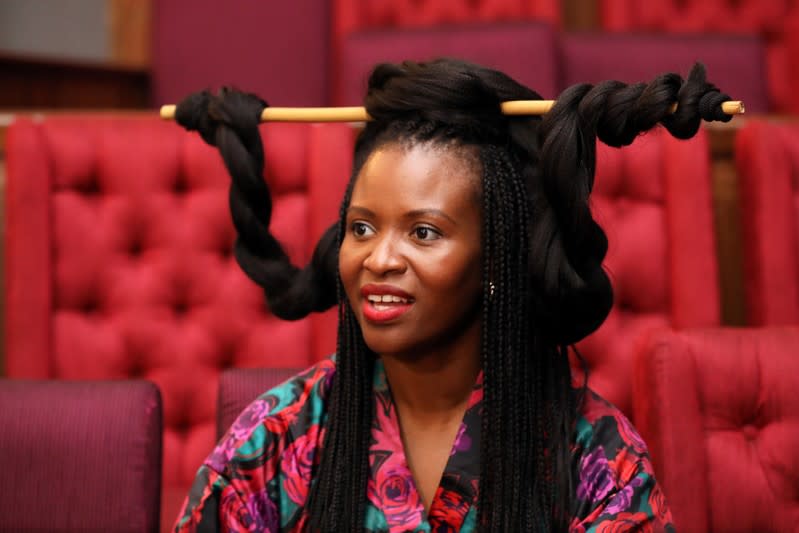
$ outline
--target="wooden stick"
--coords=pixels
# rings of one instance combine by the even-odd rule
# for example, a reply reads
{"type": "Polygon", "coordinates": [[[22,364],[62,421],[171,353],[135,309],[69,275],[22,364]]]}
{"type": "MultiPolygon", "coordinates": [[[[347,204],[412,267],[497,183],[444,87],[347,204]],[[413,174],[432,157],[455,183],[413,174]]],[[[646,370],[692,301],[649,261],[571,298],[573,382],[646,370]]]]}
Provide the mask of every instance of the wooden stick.
{"type": "MultiPolygon", "coordinates": [[[[362,122],[371,120],[364,107],[268,107],[263,110],[261,117],[261,122],[362,122]]],[[[554,100],[521,100],[519,101],[507,101],[500,104],[504,115],[543,115],[551,109],[555,102],[554,100]]],[[[746,112],[742,101],[725,101],[721,106],[724,113],[731,115],[742,114],[746,112]]],[[[174,120],[176,105],[163,105],[160,110],[161,119],[174,120]]],[[[671,109],[672,114],[677,108],[676,102],[671,109]]]]}

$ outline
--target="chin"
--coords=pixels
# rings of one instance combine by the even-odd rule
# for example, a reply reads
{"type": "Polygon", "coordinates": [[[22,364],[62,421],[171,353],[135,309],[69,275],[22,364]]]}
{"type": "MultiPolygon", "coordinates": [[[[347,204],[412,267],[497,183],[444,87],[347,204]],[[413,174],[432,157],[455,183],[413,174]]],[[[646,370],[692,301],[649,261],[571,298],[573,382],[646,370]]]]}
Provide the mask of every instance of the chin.
{"type": "Polygon", "coordinates": [[[369,327],[365,328],[362,325],[362,330],[365,343],[370,350],[379,355],[384,354],[400,354],[412,351],[414,343],[410,341],[407,337],[399,332],[394,332],[375,330],[369,327]]]}

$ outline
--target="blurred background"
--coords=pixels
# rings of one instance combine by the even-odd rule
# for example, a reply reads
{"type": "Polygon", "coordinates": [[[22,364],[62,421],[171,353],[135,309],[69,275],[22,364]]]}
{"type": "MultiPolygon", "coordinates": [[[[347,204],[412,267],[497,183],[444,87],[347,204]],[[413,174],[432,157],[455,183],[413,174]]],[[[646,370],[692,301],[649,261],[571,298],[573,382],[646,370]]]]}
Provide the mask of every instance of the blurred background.
{"type": "MultiPolygon", "coordinates": [[[[327,0],[0,0],[0,195],[6,196],[6,184],[18,191],[3,203],[2,269],[8,267],[11,252],[21,254],[13,272],[5,272],[0,376],[51,378],[146,378],[160,385],[165,410],[163,523],[170,523],[200,461],[214,440],[217,378],[224,369],[237,366],[304,367],[332,350],[332,324],[276,326],[251,286],[235,291],[219,315],[204,316],[215,291],[231,290],[226,277],[237,270],[228,253],[232,236],[224,202],[226,179],[217,157],[172,124],[158,124],[155,109],[200,89],[231,85],[256,93],[275,106],[354,105],[361,100],[368,71],[376,62],[456,56],[499,68],[551,99],[572,83],[617,79],[628,82],[645,81],[666,70],[686,75],[695,60],[706,64],[710,81],[747,106],[747,114],[727,124],[708,124],[691,148],[675,148],[656,139],[627,159],[608,151],[600,153],[599,190],[614,200],[606,205],[610,225],[634,229],[608,233],[629,240],[630,261],[608,258],[618,274],[619,307],[601,336],[596,353],[632,353],[632,336],[646,325],[742,327],[799,322],[798,274],[773,258],[785,256],[796,267],[795,183],[799,180],[799,134],[786,134],[799,110],[799,3],[786,0],[327,0]],[[205,253],[213,248],[215,262],[161,268],[157,253],[171,239],[147,228],[181,223],[138,208],[112,220],[133,236],[92,236],[108,219],[98,214],[98,203],[127,193],[117,180],[124,175],[155,190],[162,179],[173,196],[189,199],[179,207],[204,222],[175,241],[192,238],[205,253]],[[130,294],[152,294],[169,302],[170,324],[182,340],[175,345],[173,332],[125,323],[115,287],[130,294]],[[156,290],[137,277],[137,283],[105,279],[120,265],[91,257],[118,249],[155,267],[148,275],[172,283],[156,290]],[[267,336],[233,338],[250,316],[228,323],[243,298],[267,336]],[[289,356],[263,350],[275,341],[282,351],[299,337],[305,345],[289,356]],[[679,178],[695,174],[706,180],[707,200],[694,185],[679,178]],[[663,186],[635,186],[650,174],[664,177],[663,186]],[[213,339],[187,329],[188,316],[213,339]],[[761,124],[760,134],[739,135],[751,123],[761,124]],[[767,293],[786,299],[775,304],[757,299],[767,293]],[[212,290],[196,281],[213,272],[212,290]],[[29,364],[37,350],[44,354],[41,365],[29,364]],[[53,261],[53,270],[36,271],[42,261],[53,261]],[[634,271],[651,269],[654,283],[634,271]],[[206,189],[215,191],[212,200],[198,200],[206,189]],[[150,178],[156,164],[170,169],[150,178]],[[688,250],[688,260],[678,258],[675,250],[688,250]],[[666,214],[647,215],[654,204],[666,214]],[[635,233],[641,228],[655,228],[653,235],[635,233]],[[24,277],[33,269],[40,282],[24,277]],[[29,241],[43,244],[32,252],[29,241]]],[[[293,258],[304,261],[316,237],[335,215],[341,184],[346,182],[352,139],[350,126],[266,129],[268,178],[280,198],[273,222],[286,235],[298,225],[308,229],[289,248],[293,258]]],[[[613,401],[633,417],[627,368],[623,395],[613,401]]],[[[124,309],[140,311],[147,302],[137,300],[124,309]]],[[[596,356],[600,388],[603,356],[596,356]]],[[[130,197],[140,199],[143,191],[130,189],[130,197]]]]}

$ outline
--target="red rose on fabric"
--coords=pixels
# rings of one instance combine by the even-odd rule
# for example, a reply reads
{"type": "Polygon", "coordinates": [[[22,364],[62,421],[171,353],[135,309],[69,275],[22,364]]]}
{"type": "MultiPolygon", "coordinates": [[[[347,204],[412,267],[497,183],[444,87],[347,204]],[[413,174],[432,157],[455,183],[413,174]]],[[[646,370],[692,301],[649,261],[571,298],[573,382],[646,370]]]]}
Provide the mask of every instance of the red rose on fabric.
{"type": "Polygon", "coordinates": [[[663,492],[657,484],[650,495],[649,502],[654,516],[660,521],[664,523],[672,522],[672,517],[663,492]]]}
{"type": "Polygon", "coordinates": [[[311,472],[314,465],[318,460],[317,454],[319,442],[323,439],[324,430],[317,425],[312,425],[307,432],[296,439],[281,453],[281,466],[284,476],[283,487],[288,497],[295,503],[299,505],[303,504],[306,500],[311,481],[311,472]]]}
{"type": "Polygon", "coordinates": [[[437,532],[447,532],[451,530],[454,532],[458,530],[452,525],[461,525],[469,508],[468,504],[463,501],[463,497],[457,492],[441,489],[438,490],[434,503],[428,515],[428,520],[433,531],[437,532]]]}
{"type": "Polygon", "coordinates": [[[649,516],[645,513],[641,512],[631,513],[623,512],[616,515],[615,518],[606,520],[597,524],[596,533],[626,533],[630,532],[641,533],[653,533],[654,531],[649,516]]]}

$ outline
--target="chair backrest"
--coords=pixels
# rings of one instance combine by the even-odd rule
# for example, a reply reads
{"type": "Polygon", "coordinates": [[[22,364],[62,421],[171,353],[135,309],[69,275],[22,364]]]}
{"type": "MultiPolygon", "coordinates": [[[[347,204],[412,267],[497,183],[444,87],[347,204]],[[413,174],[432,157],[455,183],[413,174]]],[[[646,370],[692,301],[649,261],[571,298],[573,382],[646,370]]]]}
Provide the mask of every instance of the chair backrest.
{"type": "Polygon", "coordinates": [[[638,428],[649,447],[656,473],[672,510],[676,528],[687,533],[749,532],[772,533],[795,531],[799,520],[799,396],[799,356],[799,329],[795,328],[711,329],[661,333],[650,339],[637,354],[634,386],[638,428]]]}
{"type": "Polygon", "coordinates": [[[531,56],[516,52],[518,42],[497,54],[497,48],[504,44],[513,44],[514,40],[495,35],[509,30],[506,23],[539,21],[558,26],[561,19],[561,6],[558,0],[432,0],[422,2],[415,0],[333,0],[332,5],[332,70],[333,103],[338,104],[360,102],[361,93],[354,90],[349,80],[352,56],[350,40],[357,34],[368,36],[354,38],[361,44],[368,42],[369,36],[385,34],[389,37],[375,41],[384,54],[387,50],[384,45],[395,45],[390,57],[370,56],[373,64],[357,64],[357,74],[363,74],[377,61],[413,59],[420,60],[432,56],[453,55],[494,66],[496,61],[502,62],[502,71],[510,64],[501,56],[508,55],[517,59],[523,64],[532,62],[538,66],[548,50],[534,50],[531,56]],[[487,51],[481,53],[478,46],[468,42],[469,33],[462,30],[474,25],[493,25],[495,28],[493,38],[478,37],[480,42],[489,46],[487,51]],[[412,33],[420,29],[423,35],[430,31],[439,38],[420,38],[412,33]],[[411,33],[407,43],[402,35],[411,33]],[[440,37],[448,34],[450,39],[440,37]]]}
{"type": "Polygon", "coordinates": [[[736,167],[739,179],[744,259],[747,318],[751,325],[799,324],[799,205],[796,200],[799,190],[799,123],[774,124],[763,121],[748,122],[737,134],[735,146],[736,167]]]}
{"type": "MultiPolygon", "coordinates": [[[[195,135],[153,117],[142,118],[63,116],[36,122],[22,119],[12,124],[7,133],[6,248],[6,364],[9,377],[88,379],[145,377],[159,385],[164,398],[164,486],[184,494],[215,440],[218,373],[230,366],[304,367],[335,350],[336,312],[287,323],[267,311],[262,291],[242,273],[231,253],[235,234],[227,205],[229,178],[218,154],[195,135]]],[[[343,124],[309,125],[272,123],[262,129],[267,164],[266,177],[273,192],[273,230],[296,264],[305,264],[318,237],[335,220],[351,168],[353,129],[343,124]]]]}
{"type": "Polygon", "coordinates": [[[663,131],[653,131],[620,150],[599,144],[596,182],[593,194],[593,210],[595,217],[608,234],[609,248],[605,264],[614,287],[614,308],[601,328],[579,344],[578,348],[587,361],[590,375],[589,385],[633,419],[631,389],[632,358],[636,341],[647,330],[665,327],[681,328],[720,325],[720,304],[712,206],[709,152],[705,130],[689,141],[678,141],[663,131]]]}
{"type": "Polygon", "coordinates": [[[246,407],[259,396],[299,373],[301,369],[281,368],[239,368],[225,370],[220,376],[218,397],[217,420],[217,439],[220,439],[246,407]]]}
{"type": "MultiPolygon", "coordinates": [[[[799,66],[799,7],[796,3],[779,0],[653,0],[645,3],[634,0],[600,0],[599,5],[600,16],[604,30],[621,31],[684,33],[712,33],[732,35],[748,34],[761,36],[767,41],[766,64],[766,76],[771,110],[794,112],[799,111],[794,96],[799,88],[799,75],[796,71],[799,66]]],[[[735,57],[735,53],[730,51],[730,56],[735,57]]]]}
{"type": "Polygon", "coordinates": [[[561,39],[562,63],[562,89],[577,83],[595,83],[603,80],[614,79],[629,83],[649,80],[664,72],[674,72],[687,76],[689,70],[695,62],[702,62],[707,68],[709,80],[734,99],[744,101],[748,112],[763,113],[769,110],[769,102],[765,59],[766,51],[764,42],[758,35],[737,35],[622,33],[565,33],[561,39]]]}
{"type": "Polygon", "coordinates": [[[345,105],[360,104],[366,91],[368,76],[372,68],[379,62],[397,62],[405,60],[426,60],[442,57],[456,57],[501,70],[540,93],[544,98],[555,98],[558,82],[555,28],[540,22],[520,22],[426,28],[358,32],[350,34],[342,41],[341,56],[338,77],[337,103],[345,105]]]}
{"type": "Polygon", "coordinates": [[[55,533],[81,531],[109,531],[147,533],[158,531],[160,506],[162,431],[161,399],[157,386],[145,381],[67,382],[2,379],[0,385],[0,468],[7,481],[0,503],[0,531],[46,531],[55,533]]]}

